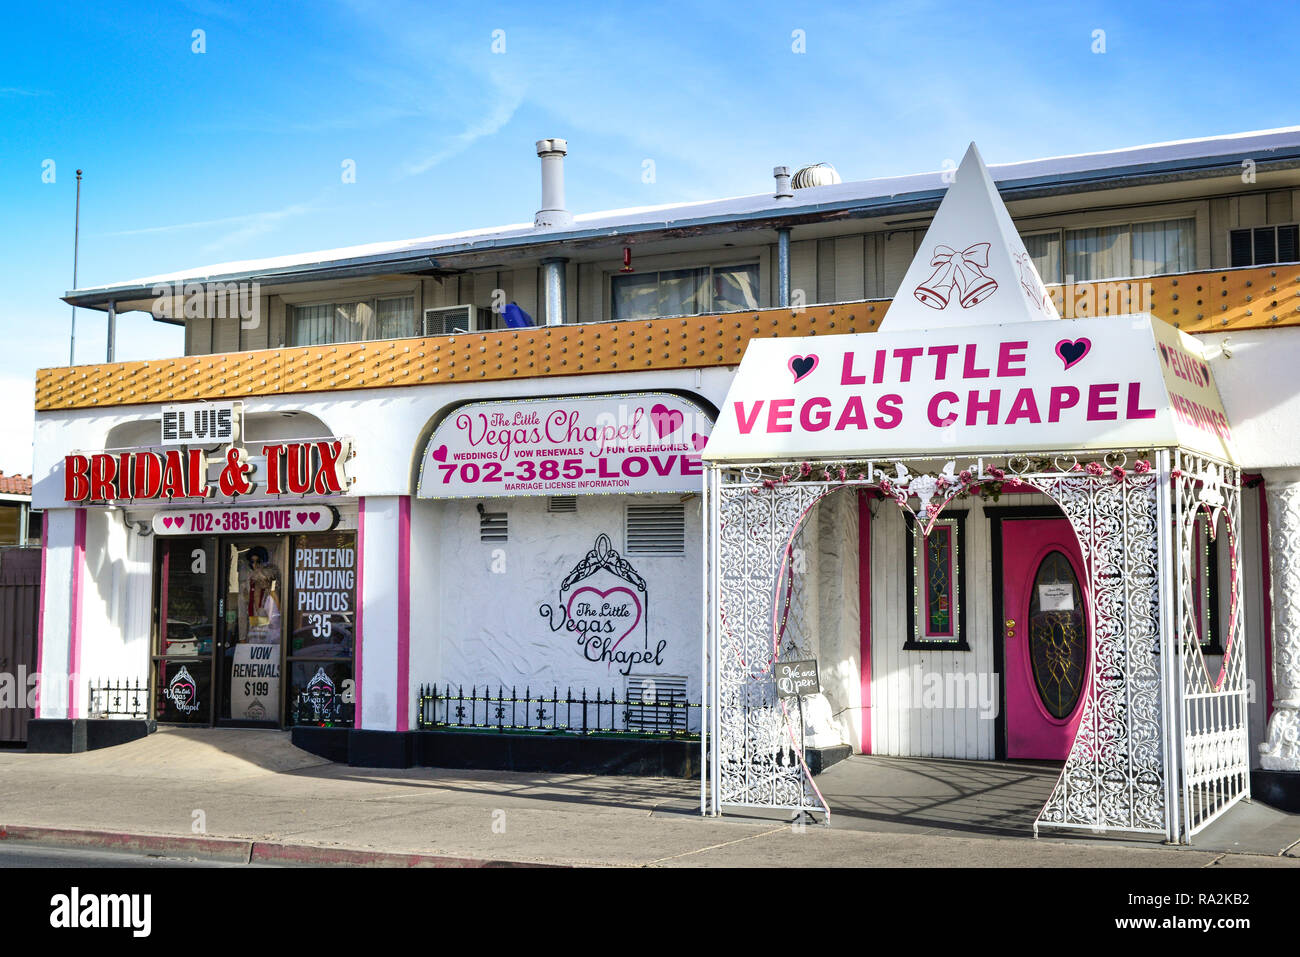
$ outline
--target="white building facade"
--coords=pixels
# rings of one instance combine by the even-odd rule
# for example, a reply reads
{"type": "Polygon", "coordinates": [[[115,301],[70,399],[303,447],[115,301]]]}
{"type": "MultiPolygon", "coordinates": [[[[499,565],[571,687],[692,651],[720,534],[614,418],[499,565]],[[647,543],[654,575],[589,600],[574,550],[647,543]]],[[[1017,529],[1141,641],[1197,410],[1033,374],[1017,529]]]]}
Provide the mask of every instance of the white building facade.
{"type": "MultiPolygon", "coordinates": [[[[426,705],[454,726],[469,687],[515,701],[550,696],[551,721],[573,693],[641,701],[647,681],[671,702],[704,703],[706,595],[705,449],[750,341],[894,331],[890,301],[925,248],[927,222],[950,184],[932,175],[821,185],[721,203],[638,211],[199,270],[68,294],[76,304],[185,324],[186,358],[41,371],[39,381],[33,507],[45,510],[41,685],[36,743],[75,749],[105,711],[91,684],[140,682],[150,720],[348,730],[353,761],[401,765],[417,760],[426,705]],[[592,427],[640,425],[623,435],[528,437],[564,409],[592,427]],[[204,408],[229,405],[239,434],[197,438],[204,408]],[[169,410],[193,433],[189,442],[165,432],[169,410]],[[509,324],[508,302],[544,324],[509,324]],[[473,437],[476,419],[513,439],[473,437]],[[230,304],[246,294],[251,320],[230,304]]],[[[1300,405],[1288,374],[1300,326],[1296,223],[1300,218],[1300,133],[1275,132],[990,168],[1026,260],[999,272],[965,245],[922,265],[953,315],[980,303],[980,278],[998,272],[1007,294],[1040,275],[1052,318],[1109,324],[1139,314],[1194,335],[1220,395],[1243,480],[1236,547],[1207,527],[1196,541],[1199,632],[1211,671],[1240,615],[1251,763],[1281,796],[1298,770],[1300,631],[1293,543],[1300,527],[1300,447],[1291,424],[1300,405]],[[1238,175],[1243,157],[1255,160],[1250,184],[1238,175]],[[1229,608],[1234,569],[1244,598],[1229,608]]],[[[828,498],[798,532],[774,634],[780,658],[818,660],[822,694],[808,702],[807,747],[921,757],[1066,759],[1085,698],[1091,624],[1083,557],[1048,495],[1015,487],[965,496],[924,531],[874,488],[828,498]],[[1058,643],[1054,684],[1008,622],[1023,614],[1077,611],[1078,641],[1058,643]],[[1023,735],[1026,707],[1057,734],[1023,735]]],[[[699,732],[702,712],[687,707],[674,731],[699,732]]],[[[1059,430],[1042,449],[1079,446],[1059,430]]],[[[913,307],[945,314],[907,288],[913,307]]]]}

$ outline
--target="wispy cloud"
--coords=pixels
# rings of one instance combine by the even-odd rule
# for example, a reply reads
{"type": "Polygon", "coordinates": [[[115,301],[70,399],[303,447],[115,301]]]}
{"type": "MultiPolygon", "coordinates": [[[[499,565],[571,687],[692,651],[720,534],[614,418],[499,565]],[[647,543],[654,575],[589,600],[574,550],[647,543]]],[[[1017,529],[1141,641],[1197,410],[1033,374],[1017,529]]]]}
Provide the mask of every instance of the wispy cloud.
{"type": "Polygon", "coordinates": [[[282,208],[214,219],[113,231],[101,234],[106,237],[112,237],[167,234],[195,230],[226,230],[220,237],[202,246],[203,251],[210,251],[230,246],[272,231],[286,222],[320,210],[324,194],[313,200],[291,204],[282,208]]]}
{"type": "Polygon", "coordinates": [[[50,95],[48,91],[30,89],[15,87],[0,87],[0,96],[11,96],[36,97],[50,95]]]}
{"type": "Polygon", "coordinates": [[[485,116],[472,123],[459,133],[449,137],[441,148],[417,160],[405,162],[403,168],[406,175],[419,175],[467,149],[478,140],[495,134],[511,120],[523,101],[522,95],[516,91],[506,91],[498,88],[498,97],[485,116]]]}

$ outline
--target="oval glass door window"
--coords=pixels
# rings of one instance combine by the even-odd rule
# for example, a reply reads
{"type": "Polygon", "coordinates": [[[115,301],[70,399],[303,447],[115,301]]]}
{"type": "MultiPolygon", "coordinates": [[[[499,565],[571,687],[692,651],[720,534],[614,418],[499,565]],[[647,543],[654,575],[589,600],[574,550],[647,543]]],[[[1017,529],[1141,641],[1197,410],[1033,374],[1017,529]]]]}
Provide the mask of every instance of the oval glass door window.
{"type": "Polygon", "coordinates": [[[1030,600],[1028,630],[1029,655],[1036,689],[1046,711],[1055,719],[1064,720],[1073,713],[1082,695],[1087,657],[1087,621],[1079,582],[1069,561],[1062,552],[1054,550],[1046,555],[1038,567],[1030,600]]]}

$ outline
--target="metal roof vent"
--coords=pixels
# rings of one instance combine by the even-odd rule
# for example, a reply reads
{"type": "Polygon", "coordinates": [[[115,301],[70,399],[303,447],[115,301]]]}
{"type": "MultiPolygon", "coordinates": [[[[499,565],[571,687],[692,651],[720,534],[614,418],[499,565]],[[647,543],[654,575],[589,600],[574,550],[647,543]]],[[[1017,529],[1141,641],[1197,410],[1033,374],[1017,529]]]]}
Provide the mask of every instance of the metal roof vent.
{"type": "Polygon", "coordinates": [[[793,176],[791,184],[795,189],[838,184],[843,181],[834,166],[828,163],[816,163],[799,169],[793,176]]]}

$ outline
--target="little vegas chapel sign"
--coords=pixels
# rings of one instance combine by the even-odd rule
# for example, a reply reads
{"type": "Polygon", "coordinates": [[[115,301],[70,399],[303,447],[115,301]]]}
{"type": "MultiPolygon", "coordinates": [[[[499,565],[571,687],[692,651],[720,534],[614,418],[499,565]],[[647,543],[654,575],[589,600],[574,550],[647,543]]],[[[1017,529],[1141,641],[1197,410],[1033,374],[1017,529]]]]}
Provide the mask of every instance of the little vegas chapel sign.
{"type": "Polygon", "coordinates": [[[667,393],[637,393],[473,402],[457,408],[436,427],[423,456],[418,497],[434,499],[499,496],[685,492],[701,490],[703,470],[700,455],[711,432],[712,416],[693,400],[667,393]]]}
{"type": "Polygon", "coordinates": [[[751,340],[705,453],[712,462],[770,461],[792,458],[850,458],[876,454],[934,454],[1055,450],[1183,448],[1232,462],[1232,435],[1207,361],[1197,340],[1146,314],[1123,318],[1041,321],[849,335],[751,340]]]}

